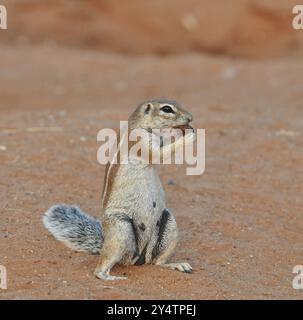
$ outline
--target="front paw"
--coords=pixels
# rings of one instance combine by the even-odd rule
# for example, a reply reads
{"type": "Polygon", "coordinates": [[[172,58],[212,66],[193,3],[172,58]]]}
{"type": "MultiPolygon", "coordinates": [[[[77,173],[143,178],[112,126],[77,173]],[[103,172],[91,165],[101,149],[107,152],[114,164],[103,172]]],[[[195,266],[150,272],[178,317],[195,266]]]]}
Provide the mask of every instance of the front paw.
{"type": "Polygon", "coordinates": [[[185,146],[187,144],[192,144],[196,139],[196,133],[194,129],[190,130],[192,129],[187,129],[184,136],[184,142],[185,146]]]}

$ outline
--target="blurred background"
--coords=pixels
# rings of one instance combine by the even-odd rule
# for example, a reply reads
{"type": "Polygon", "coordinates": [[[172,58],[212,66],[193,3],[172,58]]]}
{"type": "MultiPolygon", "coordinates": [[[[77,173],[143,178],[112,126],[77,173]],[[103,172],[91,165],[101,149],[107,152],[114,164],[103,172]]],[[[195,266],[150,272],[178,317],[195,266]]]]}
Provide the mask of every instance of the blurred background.
{"type": "Polygon", "coordinates": [[[9,30],[1,35],[1,40],[7,43],[20,45],[41,44],[58,46],[73,47],[134,55],[145,54],[170,55],[195,52],[246,58],[263,58],[287,56],[302,56],[303,44],[302,35],[292,29],[292,7],[299,2],[295,0],[232,0],[228,1],[220,0],[169,0],[165,1],[157,0],[152,1],[130,0],[124,3],[118,0],[54,0],[50,1],[26,0],[2,0],[9,12],[9,30]]]}
{"type": "Polygon", "coordinates": [[[5,265],[9,273],[8,290],[1,293],[0,298],[141,299],[301,299],[300,293],[292,288],[292,267],[302,263],[303,215],[303,138],[303,30],[292,29],[293,9],[298,0],[76,0],[0,0],[8,9],[8,29],[0,31],[0,264],[5,265]],[[191,276],[151,266],[114,268],[114,274],[126,273],[130,280],[105,286],[92,275],[98,258],[70,251],[48,235],[41,222],[42,213],[55,203],[76,204],[89,214],[99,216],[104,167],[97,163],[97,132],[104,127],[117,128],[120,120],[125,120],[141,101],[157,97],[176,99],[194,115],[194,127],[206,129],[206,172],[201,176],[186,176],[181,166],[166,166],[159,169],[167,196],[167,204],[174,212],[180,231],[180,241],[172,260],[189,262],[195,270],[191,276]]]}

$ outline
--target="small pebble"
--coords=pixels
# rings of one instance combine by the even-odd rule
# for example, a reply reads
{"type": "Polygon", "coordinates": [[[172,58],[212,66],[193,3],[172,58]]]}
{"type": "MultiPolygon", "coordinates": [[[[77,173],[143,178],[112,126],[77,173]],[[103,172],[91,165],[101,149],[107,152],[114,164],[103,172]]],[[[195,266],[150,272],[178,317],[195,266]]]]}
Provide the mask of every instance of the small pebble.
{"type": "Polygon", "coordinates": [[[199,23],[199,22],[196,16],[192,14],[186,14],[182,17],[181,22],[184,28],[188,31],[193,31],[198,27],[199,23]]]}
{"type": "Polygon", "coordinates": [[[276,131],[275,134],[277,136],[281,136],[294,137],[299,135],[299,133],[294,131],[288,130],[281,129],[283,130],[276,131]]]}
{"type": "Polygon", "coordinates": [[[233,66],[229,66],[225,68],[222,73],[222,78],[229,80],[227,79],[233,79],[236,75],[236,70],[233,66]]]}
{"type": "Polygon", "coordinates": [[[175,181],[173,179],[169,179],[167,183],[169,185],[176,185],[175,181]]]}

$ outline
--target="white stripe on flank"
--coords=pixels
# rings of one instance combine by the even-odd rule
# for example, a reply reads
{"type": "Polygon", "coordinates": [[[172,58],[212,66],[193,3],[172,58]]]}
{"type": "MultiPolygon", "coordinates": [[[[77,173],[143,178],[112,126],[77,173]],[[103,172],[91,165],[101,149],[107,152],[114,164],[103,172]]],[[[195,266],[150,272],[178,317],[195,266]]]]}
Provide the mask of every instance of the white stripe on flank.
{"type": "Polygon", "coordinates": [[[117,158],[117,156],[120,150],[120,148],[125,139],[125,135],[128,134],[128,128],[123,136],[120,142],[117,150],[110,164],[107,174],[105,178],[106,179],[105,182],[104,190],[102,200],[102,208],[104,208],[104,202],[105,196],[107,192],[108,183],[108,179],[113,163],[117,158]]]}

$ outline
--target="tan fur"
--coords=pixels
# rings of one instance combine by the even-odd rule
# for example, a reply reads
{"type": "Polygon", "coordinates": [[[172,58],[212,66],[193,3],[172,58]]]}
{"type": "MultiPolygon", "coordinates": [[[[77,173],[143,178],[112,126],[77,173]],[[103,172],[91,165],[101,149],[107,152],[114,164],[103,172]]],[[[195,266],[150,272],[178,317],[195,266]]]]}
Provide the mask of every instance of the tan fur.
{"type": "MultiPolygon", "coordinates": [[[[185,272],[191,272],[191,267],[186,263],[165,264],[167,260],[173,252],[177,242],[178,235],[176,222],[171,212],[166,208],[164,192],[156,170],[155,166],[149,163],[145,164],[113,164],[109,163],[106,167],[102,199],[103,215],[103,222],[105,238],[99,262],[95,271],[96,277],[107,280],[121,279],[125,278],[110,275],[111,268],[117,263],[131,264],[140,263],[153,263],[185,272]]],[[[192,121],[192,115],[183,109],[177,102],[163,99],[158,99],[143,102],[129,118],[129,130],[140,128],[145,130],[170,128],[185,125],[192,121]],[[164,112],[164,106],[170,106],[172,112],[164,112]]],[[[194,132],[183,137],[183,136],[169,146],[159,147],[162,159],[194,139],[194,132]]],[[[151,149],[150,134],[145,146],[151,149]]]]}

